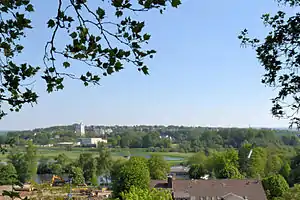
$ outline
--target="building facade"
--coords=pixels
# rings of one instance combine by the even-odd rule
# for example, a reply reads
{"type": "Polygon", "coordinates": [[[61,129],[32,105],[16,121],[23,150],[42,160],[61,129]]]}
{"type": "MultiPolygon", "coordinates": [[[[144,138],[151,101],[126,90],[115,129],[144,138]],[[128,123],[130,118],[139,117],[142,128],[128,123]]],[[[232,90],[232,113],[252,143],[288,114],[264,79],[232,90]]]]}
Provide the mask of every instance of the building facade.
{"type": "Polygon", "coordinates": [[[100,138],[80,138],[79,141],[81,146],[88,147],[97,147],[97,146],[99,142],[102,143],[107,143],[107,140],[100,138]]]}
{"type": "Polygon", "coordinates": [[[85,134],[85,125],[82,123],[78,124],[75,124],[75,131],[76,135],[80,136],[84,136],[85,134]]]}

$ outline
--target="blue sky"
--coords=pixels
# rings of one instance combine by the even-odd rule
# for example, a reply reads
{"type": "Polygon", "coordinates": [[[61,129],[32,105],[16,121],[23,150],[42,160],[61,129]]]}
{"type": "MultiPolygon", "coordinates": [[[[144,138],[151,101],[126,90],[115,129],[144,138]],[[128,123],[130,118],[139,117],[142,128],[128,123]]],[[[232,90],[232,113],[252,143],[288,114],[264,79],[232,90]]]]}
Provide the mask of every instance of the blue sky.
{"type": "MultiPolygon", "coordinates": [[[[255,36],[264,36],[267,30],[263,26],[260,18],[262,14],[268,12],[275,13],[279,8],[273,0],[245,0],[217,1],[183,0],[183,4],[177,9],[169,9],[163,16],[157,12],[141,13],[136,17],[145,19],[147,28],[152,36],[149,47],[155,48],[158,52],[154,59],[147,62],[150,67],[150,76],[145,76],[139,73],[135,67],[128,65],[122,72],[106,78],[101,81],[101,86],[84,87],[81,83],[67,80],[65,90],[50,94],[45,93],[45,84],[38,78],[35,87],[40,96],[38,104],[33,107],[27,106],[19,113],[11,113],[0,121],[0,130],[27,129],[80,122],[87,124],[102,124],[106,125],[125,124],[129,125],[140,124],[161,124],[239,127],[255,126],[260,127],[288,127],[288,122],[283,120],[279,121],[273,118],[270,113],[271,104],[270,99],[274,94],[272,89],[266,87],[259,82],[264,71],[257,61],[252,49],[245,49],[240,47],[240,42],[237,38],[239,32],[245,28],[249,29],[251,34],[255,36]]],[[[54,0],[48,5],[36,4],[36,12],[33,16],[34,31],[31,31],[25,41],[26,51],[19,59],[43,66],[42,62],[44,42],[50,37],[50,31],[45,29],[47,20],[57,8],[54,0]]]]}

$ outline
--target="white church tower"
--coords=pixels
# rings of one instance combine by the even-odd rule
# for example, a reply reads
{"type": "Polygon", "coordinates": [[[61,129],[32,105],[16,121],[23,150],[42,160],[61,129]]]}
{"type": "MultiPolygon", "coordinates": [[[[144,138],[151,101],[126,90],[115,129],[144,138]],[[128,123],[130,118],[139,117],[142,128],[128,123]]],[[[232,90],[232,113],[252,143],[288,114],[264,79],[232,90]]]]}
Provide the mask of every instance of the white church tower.
{"type": "Polygon", "coordinates": [[[76,135],[80,136],[84,136],[85,134],[85,125],[82,123],[78,124],[76,124],[75,131],[76,135]]]}

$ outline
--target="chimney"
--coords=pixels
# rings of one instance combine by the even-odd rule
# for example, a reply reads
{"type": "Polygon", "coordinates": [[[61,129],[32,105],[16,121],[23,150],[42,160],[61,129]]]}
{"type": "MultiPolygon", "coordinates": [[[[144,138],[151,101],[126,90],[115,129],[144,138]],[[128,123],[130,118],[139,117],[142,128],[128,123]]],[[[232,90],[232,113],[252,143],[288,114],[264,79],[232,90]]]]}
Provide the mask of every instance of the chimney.
{"type": "Polygon", "coordinates": [[[168,181],[167,179],[168,183],[168,188],[174,189],[173,188],[173,178],[170,174],[168,177],[168,181]]]}

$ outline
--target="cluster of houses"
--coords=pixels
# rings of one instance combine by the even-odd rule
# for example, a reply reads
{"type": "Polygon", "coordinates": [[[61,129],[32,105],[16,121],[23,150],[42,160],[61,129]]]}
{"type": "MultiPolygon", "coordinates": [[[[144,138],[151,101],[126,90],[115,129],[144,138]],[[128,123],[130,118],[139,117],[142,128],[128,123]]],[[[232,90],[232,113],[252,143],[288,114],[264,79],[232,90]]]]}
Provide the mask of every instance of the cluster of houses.
{"type": "Polygon", "coordinates": [[[263,187],[261,181],[256,180],[248,179],[241,180],[233,179],[216,180],[208,179],[208,176],[204,176],[201,180],[190,180],[188,177],[188,172],[189,168],[183,166],[171,167],[171,172],[167,179],[168,180],[151,180],[150,187],[170,190],[172,194],[173,200],[268,200],[263,187]]]}
{"type": "Polygon", "coordinates": [[[150,186],[153,188],[158,188],[170,190],[172,194],[173,200],[268,200],[266,195],[263,187],[261,181],[248,179],[246,180],[236,180],[232,179],[218,180],[176,180],[174,176],[169,176],[167,181],[163,180],[152,180],[150,186]]]}
{"type": "MultiPolygon", "coordinates": [[[[59,142],[55,144],[40,145],[42,146],[40,147],[49,147],[58,146],[62,147],[62,146],[66,147],[68,146],[87,147],[97,147],[99,143],[107,143],[107,140],[101,137],[93,138],[84,138],[86,131],[85,133],[86,128],[84,124],[82,123],[78,124],[74,124],[74,134],[81,137],[75,142],[59,142]]],[[[100,129],[102,130],[98,130],[99,136],[103,136],[103,135],[111,133],[113,131],[110,129],[100,129]]],[[[59,134],[54,137],[57,139],[59,139],[60,138],[59,134]]]]}

